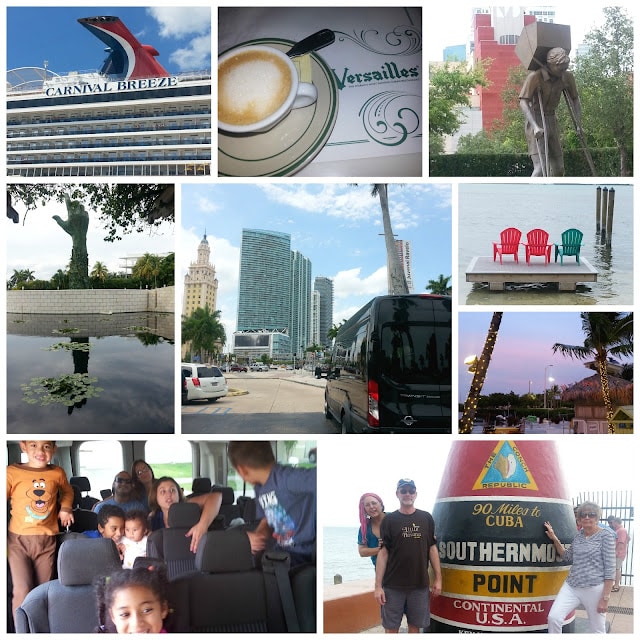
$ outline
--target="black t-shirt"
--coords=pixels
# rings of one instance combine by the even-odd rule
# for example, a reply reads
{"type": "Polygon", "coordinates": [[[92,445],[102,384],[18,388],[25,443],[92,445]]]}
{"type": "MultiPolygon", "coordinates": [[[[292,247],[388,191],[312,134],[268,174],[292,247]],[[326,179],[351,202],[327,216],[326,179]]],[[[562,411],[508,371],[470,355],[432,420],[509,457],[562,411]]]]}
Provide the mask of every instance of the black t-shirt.
{"type": "Polygon", "coordinates": [[[382,585],[400,589],[410,589],[425,588],[429,586],[428,568],[429,564],[429,548],[436,543],[434,521],[430,513],[417,509],[414,513],[409,515],[396,511],[386,516],[381,522],[381,537],[389,555],[382,585]]]}

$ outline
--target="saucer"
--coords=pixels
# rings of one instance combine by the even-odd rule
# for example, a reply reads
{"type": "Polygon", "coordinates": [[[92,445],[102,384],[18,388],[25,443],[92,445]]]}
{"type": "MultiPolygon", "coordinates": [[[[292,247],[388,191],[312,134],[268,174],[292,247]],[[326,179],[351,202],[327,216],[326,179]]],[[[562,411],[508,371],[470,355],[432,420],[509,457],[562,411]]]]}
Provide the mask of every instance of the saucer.
{"type": "MultiPolygon", "coordinates": [[[[218,131],[218,175],[239,177],[278,176],[289,176],[296,173],[313,160],[329,139],[337,117],[338,107],[338,88],[333,72],[315,52],[308,55],[311,61],[312,79],[318,91],[318,99],[313,105],[293,110],[284,120],[267,132],[248,135],[236,135],[218,131]]],[[[238,47],[259,44],[271,46],[286,52],[295,43],[287,40],[269,38],[252,40],[238,45],[238,47]]]]}

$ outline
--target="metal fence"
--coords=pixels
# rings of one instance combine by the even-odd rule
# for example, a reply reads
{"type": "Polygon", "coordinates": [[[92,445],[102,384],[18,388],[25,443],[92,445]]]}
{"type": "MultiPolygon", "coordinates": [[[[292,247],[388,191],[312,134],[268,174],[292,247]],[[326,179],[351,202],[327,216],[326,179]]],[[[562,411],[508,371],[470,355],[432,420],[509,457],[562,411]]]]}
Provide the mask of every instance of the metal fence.
{"type": "Polygon", "coordinates": [[[594,502],[602,508],[601,524],[607,525],[607,517],[616,516],[622,520],[622,525],[629,534],[629,541],[627,554],[622,566],[621,585],[633,585],[634,518],[634,509],[631,491],[598,491],[581,493],[573,500],[576,506],[586,501],[594,502]]]}

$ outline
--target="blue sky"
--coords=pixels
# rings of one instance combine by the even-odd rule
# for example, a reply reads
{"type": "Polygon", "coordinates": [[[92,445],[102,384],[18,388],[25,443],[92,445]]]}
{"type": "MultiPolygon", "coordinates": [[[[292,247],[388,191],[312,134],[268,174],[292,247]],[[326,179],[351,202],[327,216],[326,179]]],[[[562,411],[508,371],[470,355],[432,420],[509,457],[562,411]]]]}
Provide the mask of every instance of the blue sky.
{"type": "MultiPolygon", "coordinates": [[[[583,361],[570,359],[552,351],[553,344],[558,343],[583,346],[584,340],[579,312],[552,312],[524,311],[519,312],[504,312],[492,358],[483,388],[482,394],[514,391],[518,396],[529,392],[529,380],[531,380],[531,393],[539,394],[543,393],[546,367],[547,378],[554,377],[554,382],[548,382],[548,388],[553,385],[569,385],[596,373],[584,367],[583,361]]],[[[460,312],[459,317],[458,361],[459,401],[464,401],[468,392],[472,378],[463,362],[468,355],[481,355],[493,312],[460,312]]]]}
{"type": "MultiPolygon", "coordinates": [[[[334,322],[348,318],[373,296],[387,293],[386,261],[379,200],[370,196],[370,185],[258,183],[254,184],[203,185],[187,184],[182,186],[182,226],[178,250],[180,256],[178,282],[182,284],[190,263],[196,259],[198,245],[205,231],[211,248],[211,261],[215,266],[219,282],[218,305],[228,336],[236,327],[238,274],[242,228],[255,228],[290,233],[292,250],[298,250],[312,261],[312,279],[319,275],[334,278],[334,322]]],[[[402,187],[392,184],[388,187],[393,230],[398,238],[412,240],[414,283],[416,292],[423,291],[428,280],[451,275],[451,184],[407,184],[402,187]]]]}
{"type": "Polygon", "coordinates": [[[160,54],[157,59],[170,73],[211,69],[211,8],[206,6],[196,7],[107,7],[98,5],[90,7],[8,7],[7,12],[7,69],[31,66],[42,67],[45,59],[50,70],[62,75],[72,71],[99,70],[106,56],[103,43],[77,22],[78,18],[100,15],[112,15],[120,18],[141,43],[154,46],[160,54]]]}

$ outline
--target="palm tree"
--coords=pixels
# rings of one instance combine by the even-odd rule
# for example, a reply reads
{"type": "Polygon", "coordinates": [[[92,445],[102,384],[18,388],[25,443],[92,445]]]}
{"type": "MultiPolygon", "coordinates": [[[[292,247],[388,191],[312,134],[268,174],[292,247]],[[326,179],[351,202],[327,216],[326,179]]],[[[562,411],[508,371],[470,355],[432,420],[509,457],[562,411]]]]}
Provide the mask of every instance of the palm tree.
{"type": "Polygon", "coordinates": [[[463,414],[460,425],[460,433],[471,433],[476,413],[478,400],[481,393],[482,389],[497,337],[502,318],[502,312],[494,312],[492,317],[482,353],[480,357],[474,364],[474,375],[468,395],[463,408],[463,414]]]}
{"type": "Polygon", "coordinates": [[[31,282],[35,280],[35,276],[33,271],[27,269],[15,270],[14,271],[11,277],[8,282],[9,288],[15,288],[25,283],[31,282]]]}
{"type": "Polygon", "coordinates": [[[379,197],[382,213],[385,242],[387,257],[388,287],[388,293],[391,295],[400,295],[409,293],[408,287],[406,279],[395,244],[393,231],[391,226],[388,199],[388,184],[371,184],[371,197],[379,197]]]}
{"type": "Polygon", "coordinates": [[[433,294],[440,295],[451,295],[452,290],[449,281],[451,280],[451,276],[446,277],[442,274],[440,274],[437,280],[429,280],[425,288],[433,294]]]}
{"type": "Polygon", "coordinates": [[[110,274],[106,265],[100,261],[97,261],[94,266],[90,274],[91,277],[103,283],[108,276],[110,274]]]}
{"type": "Polygon", "coordinates": [[[157,256],[146,252],[141,258],[139,258],[133,268],[132,273],[133,277],[150,282],[157,277],[160,271],[160,258],[157,256]]]}
{"type": "Polygon", "coordinates": [[[585,336],[584,346],[555,343],[552,348],[554,353],[559,352],[564,356],[581,360],[594,360],[600,379],[601,388],[605,406],[609,433],[614,433],[615,429],[612,422],[613,410],[609,389],[609,378],[607,368],[607,361],[609,357],[618,356],[629,356],[633,354],[633,313],[607,312],[582,312],[580,315],[585,336]]]}
{"type": "Polygon", "coordinates": [[[183,317],[182,324],[182,343],[191,342],[191,352],[199,354],[202,361],[204,354],[214,352],[216,345],[224,346],[226,339],[226,333],[224,327],[219,320],[221,311],[217,310],[212,312],[206,304],[204,308],[201,307],[194,310],[188,318],[183,317]]]}
{"type": "Polygon", "coordinates": [[[58,289],[64,289],[68,288],[68,272],[63,271],[62,269],[58,269],[58,271],[52,276],[51,281],[54,286],[58,289]]]}
{"type": "Polygon", "coordinates": [[[332,341],[336,338],[339,331],[343,324],[347,322],[348,321],[344,318],[338,326],[334,323],[327,333],[327,338],[332,341]]]}

